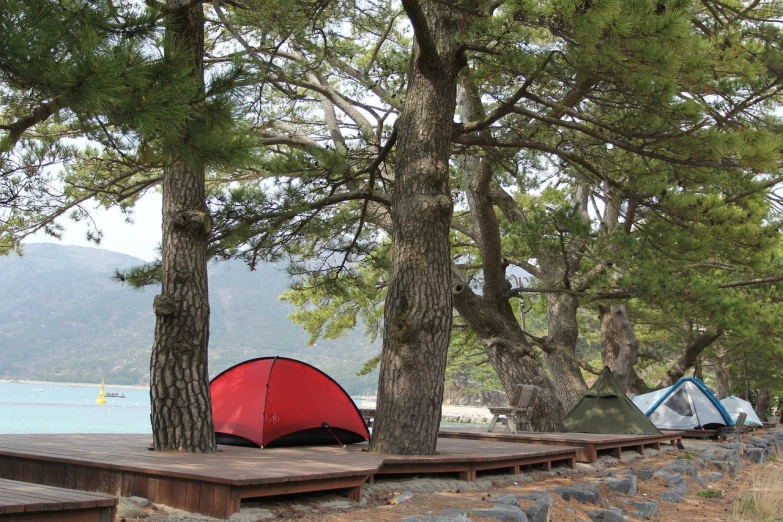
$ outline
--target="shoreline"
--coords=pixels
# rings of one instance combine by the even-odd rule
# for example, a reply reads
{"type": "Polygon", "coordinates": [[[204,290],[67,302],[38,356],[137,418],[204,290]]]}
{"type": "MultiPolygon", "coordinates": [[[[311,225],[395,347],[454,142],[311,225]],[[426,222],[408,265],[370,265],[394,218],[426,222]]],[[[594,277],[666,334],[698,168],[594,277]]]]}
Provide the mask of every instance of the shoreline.
{"type": "MultiPolygon", "coordinates": [[[[46,381],[23,379],[12,379],[2,378],[0,380],[0,384],[13,384],[36,385],[50,385],[74,387],[84,387],[99,388],[101,383],[82,383],[58,381],[46,381]]],[[[149,390],[149,386],[141,385],[129,385],[109,384],[105,384],[106,388],[136,389],[149,390]]]]}
{"type": "MultiPolygon", "coordinates": [[[[446,406],[442,406],[441,415],[442,422],[467,423],[480,423],[487,424],[491,421],[492,417],[488,407],[464,406],[446,406]]],[[[374,409],[378,404],[374,401],[363,400],[360,408],[374,409]]]]}

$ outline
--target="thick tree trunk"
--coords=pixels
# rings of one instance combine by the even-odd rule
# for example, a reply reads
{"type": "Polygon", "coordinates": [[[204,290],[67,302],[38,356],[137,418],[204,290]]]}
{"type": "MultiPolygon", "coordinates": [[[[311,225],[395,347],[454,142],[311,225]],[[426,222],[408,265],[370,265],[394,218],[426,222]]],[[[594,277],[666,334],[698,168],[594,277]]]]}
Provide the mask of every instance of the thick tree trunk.
{"type": "Polygon", "coordinates": [[[611,368],[620,388],[624,393],[628,393],[633,379],[633,369],[638,361],[638,342],[634,333],[633,326],[628,317],[625,305],[620,304],[611,306],[611,314],[618,343],[617,343],[619,350],[616,358],[611,368]]]}
{"type": "MultiPolygon", "coordinates": [[[[152,411],[151,415],[154,449],[171,450],[191,452],[214,452],[216,448],[209,389],[208,368],[209,309],[207,275],[207,245],[211,222],[205,202],[204,167],[195,160],[176,159],[164,168],[163,183],[162,293],[155,297],[153,309],[156,315],[155,337],[152,349],[150,374],[152,411]]],[[[187,48],[195,61],[193,80],[203,93],[203,9],[200,2],[191,7],[177,9],[167,20],[167,38],[187,48]]],[[[167,6],[177,8],[185,1],[169,0],[167,6]]],[[[189,136],[183,135],[182,144],[187,142],[189,136]]]]}
{"type": "Polygon", "coordinates": [[[658,388],[663,388],[671,386],[679,380],[689,368],[693,367],[699,355],[709,346],[722,335],[723,331],[720,329],[715,330],[709,329],[695,338],[686,345],[681,355],[669,369],[667,372],[667,376],[658,383],[658,388]]]}
{"type": "Polygon", "coordinates": [[[619,315],[618,320],[625,328],[631,328],[625,335],[628,340],[624,341],[618,329],[612,306],[599,305],[600,337],[603,366],[609,366],[618,378],[627,384],[621,386],[624,392],[629,393],[643,394],[653,391],[637,373],[635,367],[638,362],[638,345],[633,328],[633,324],[629,321],[625,324],[623,315],[627,321],[624,305],[623,309],[619,315]],[[620,356],[624,342],[627,342],[628,349],[621,359],[620,356]]]}
{"type": "MultiPolygon", "coordinates": [[[[565,412],[569,412],[580,400],[587,388],[581,369],[575,355],[575,347],[579,331],[577,320],[577,312],[579,305],[578,297],[565,293],[553,293],[547,295],[548,313],[548,333],[543,348],[545,356],[557,394],[565,412]]],[[[546,286],[547,278],[543,278],[546,286]]]]}
{"type": "Polygon", "coordinates": [[[466,61],[458,46],[462,23],[459,12],[448,5],[430,1],[403,0],[403,5],[414,27],[415,37],[410,85],[398,122],[397,160],[391,210],[392,230],[391,271],[384,316],[384,341],[380,368],[377,418],[370,447],[371,451],[398,454],[435,454],[440,420],[446,362],[452,319],[450,244],[450,224],[452,209],[448,165],[456,97],[457,76],[466,61]]]}
{"type": "Polygon", "coordinates": [[[484,345],[490,362],[496,370],[505,390],[510,391],[520,384],[531,384],[539,387],[539,397],[534,409],[532,424],[535,431],[559,431],[563,428],[561,422],[566,412],[563,408],[553,382],[549,379],[535,352],[527,346],[518,324],[509,322],[501,313],[488,307],[481,296],[476,295],[467,284],[456,284],[454,288],[454,305],[460,315],[479,337],[484,345]]]}

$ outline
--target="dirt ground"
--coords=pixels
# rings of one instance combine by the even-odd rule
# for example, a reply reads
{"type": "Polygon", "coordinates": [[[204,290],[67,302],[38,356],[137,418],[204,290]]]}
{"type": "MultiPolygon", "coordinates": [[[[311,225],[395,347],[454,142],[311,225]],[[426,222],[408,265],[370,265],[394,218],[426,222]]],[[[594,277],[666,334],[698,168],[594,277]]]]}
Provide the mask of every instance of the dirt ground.
{"type": "MultiPolygon", "coordinates": [[[[296,520],[332,522],[397,522],[405,518],[435,515],[448,508],[462,509],[470,515],[473,510],[492,508],[491,498],[569,485],[596,477],[606,477],[611,472],[634,468],[659,468],[674,458],[688,458],[690,452],[710,446],[719,447],[719,443],[685,440],[685,450],[647,451],[644,457],[631,452],[623,452],[623,462],[608,456],[601,457],[594,465],[579,464],[575,470],[557,466],[550,472],[528,470],[519,475],[479,476],[478,482],[473,484],[435,477],[419,477],[415,479],[395,479],[385,487],[382,480],[367,488],[362,505],[350,502],[345,497],[332,493],[287,496],[243,504],[242,511],[229,519],[238,522],[248,522],[280,520],[296,520]],[[400,504],[389,504],[395,497],[407,491],[413,491],[413,498],[400,504]]],[[[660,511],[655,521],[736,521],[735,502],[747,492],[754,475],[772,472],[783,474],[783,464],[774,457],[763,464],[755,465],[744,459],[737,476],[726,474],[722,480],[709,485],[710,490],[721,493],[719,498],[702,498],[695,493],[703,488],[689,478],[689,495],[679,505],[661,502],[657,496],[668,489],[660,476],[648,481],[637,480],[637,497],[628,497],[599,486],[603,507],[564,500],[556,495],[550,522],[573,522],[579,520],[590,520],[586,510],[607,508],[613,506],[631,510],[623,501],[657,499],[660,511]]],[[[190,522],[216,520],[210,518],[171,510],[163,506],[144,507],[144,518],[126,518],[117,522],[190,522]]],[[[523,510],[533,501],[520,501],[523,510]]],[[[474,517],[473,521],[493,519],[474,517]]]]}

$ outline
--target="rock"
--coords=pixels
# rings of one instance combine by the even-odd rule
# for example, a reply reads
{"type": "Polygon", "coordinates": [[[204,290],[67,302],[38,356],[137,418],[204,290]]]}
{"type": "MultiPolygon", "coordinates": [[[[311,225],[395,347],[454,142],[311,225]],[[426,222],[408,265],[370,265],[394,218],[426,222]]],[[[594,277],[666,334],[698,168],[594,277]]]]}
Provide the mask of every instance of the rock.
{"type": "Polygon", "coordinates": [[[467,516],[461,517],[453,517],[437,515],[428,515],[428,516],[419,518],[413,517],[403,518],[401,522],[470,522],[470,520],[467,516]]]}
{"type": "Polygon", "coordinates": [[[676,492],[670,491],[668,492],[664,492],[659,495],[660,499],[668,503],[679,503],[683,501],[683,497],[676,492]]]}
{"type": "Polygon", "coordinates": [[[446,515],[446,516],[441,515],[433,516],[431,515],[418,518],[416,517],[412,517],[404,518],[401,522],[470,522],[470,520],[464,513],[463,515],[451,516],[446,515]]]}
{"type": "Polygon", "coordinates": [[[576,513],[577,512],[573,509],[569,507],[566,507],[565,510],[569,513],[575,515],[576,513]]]}
{"type": "Polygon", "coordinates": [[[716,482],[723,479],[724,475],[723,473],[715,472],[707,472],[709,473],[705,473],[702,477],[706,485],[713,482],[716,482]]]}
{"type": "Polygon", "coordinates": [[[644,481],[648,481],[652,479],[655,470],[649,469],[631,469],[628,473],[636,476],[640,480],[644,481]]]}
{"type": "Polygon", "coordinates": [[[737,465],[733,462],[722,460],[711,460],[710,463],[712,467],[719,470],[724,473],[727,473],[732,475],[736,473],[737,469],[737,465]]]}
{"type": "Polygon", "coordinates": [[[499,504],[510,505],[516,507],[521,507],[519,501],[515,495],[505,495],[489,500],[491,502],[499,504]]]}
{"type": "Polygon", "coordinates": [[[655,474],[661,477],[664,481],[671,489],[672,491],[677,493],[683,498],[688,495],[688,483],[680,473],[674,473],[663,471],[657,471],[655,474]]]}
{"type": "Polygon", "coordinates": [[[746,454],[750,460],[754,463],[759,464],[764,462],[766,450],[759,448],[750,448],[746,450],[746,454]]]}
{"type": "Polygon", "coordinates": [[[124,518],[139,518],[145,515],[144,514],[143,510],[137,505],[128,499],[124,497],[120,497],[118,507],[117,505],[116,517],[118,520],[124,518]]]}
{"type": "Polygon", "coordinates": [[[648,501],[632,501],[630,504],[636,509],[631,513],[634,517],[643,518],[650,518],[656,516],[658,513],[659,509],[657,501],[653,500],[648,501]]]}
{"type": "Polygon", "coordinates": [[[137,496],[131,496],[126,498],[128,500],[136,505],[140,507],[144,507],[148,505],[149,505],[150,502],[145,498],[137,496]]]}
{"type": "Polygon", "coordinates": [[[587,503],[596,505],[600,504],[600,494],[594,487],[591,489],[577,487],[567,486],[554,489],[552,491],[560,495],[564,500],[568,501],[572,498],[582,503],[587,503]]]}
{"type": "Polygon", "coordinates": [[[534,501],[542,500],[548,503],[550,507],[554,504],[554,499],[549,493],[542,491],[533,491],[527,493],[516,495],[517,499],[524,500],[536,500],[534,501]]]}
{"type": "Polygon", "coordinates": [[[622,510],[618,508],[611,508],[608,510],[588,510],[587,513],[590,518],[593,522],[624,522],[624,516],[622,510]]]}
{"type": "Polygon", "coordinates": [[[229,520],[232,522],[256,522],[267,519],[276,519],[277,517],[275,513],[269,509],[252,506],[241,507],[240,512],[232,514],[229,520]]]}
{"type": "Polygon", "coordinates": [[[664,467],[665,470],[679,473],[694,478],[698,477],[699,471],[696,466],[685,460],[679,459],[668,462],[664,467]]]}
{"type": "Polygon", "coordinates": [[[457,508],[450,508],[443,510],[439,513],[442,515],[454,517],[463,517],[467,518],[467,514],[464,510],[457,508]]]}
{"type": "Polygon", "coordinates": [[[550,518],[550,511],[553,501],[552,497],[550,496],[551,503],[542,499],[534,501],[527,509],[526,514],[529,522],[549,522],[550,518]]]}
{"type": "Polygon", "coordinates": [[[620,478],[612,479],[606,482],[606,484],[610,490],[627,495],[636,496],[637,492],[636,476],[632,474],[620,478]]]}
{"type": "Polygon", "coordinates": [[[318,503],[318,508],[333,509],[351,509],[355,508],[359,506],[359,504],[353,501],[349,500],[337,499],[326,501],[318,503]]]}
{"type": "Polygon", "coordinates": [[[500,504],[501,505],[496,505],[491,509],[481,509],[473,510],[471,514],[475,517],[488,518],[493,518],[502,522],[529,522],[525,514],[520,508],[508,505],[500,504]]]}

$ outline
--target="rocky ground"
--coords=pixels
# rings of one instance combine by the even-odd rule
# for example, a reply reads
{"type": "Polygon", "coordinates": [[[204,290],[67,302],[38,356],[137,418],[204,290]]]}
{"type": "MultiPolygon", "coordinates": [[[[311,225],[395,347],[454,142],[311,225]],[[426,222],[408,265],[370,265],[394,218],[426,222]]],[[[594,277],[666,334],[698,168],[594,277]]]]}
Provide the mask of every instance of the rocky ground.
{"type": "MultiPolygon", "coordinates": [[[[448,478],[421,477],[395,480],[384,479],[367,486],[361,504],[334,494],[315,494],[286,497],[245,504],[230,520],[240,522],[283,520],[375,522],[467,522],[471,521],[534,522],[617,522],[653,519],[667,521],[783,520],[783,467],[778,456],[783,448],[783,432],[765,430],[745,436],[743,443],[685,440],[683,449],[664,447],[661,452],[646,450],[644,458],[633,452],[624,452],[622,462],[606,455],[593,464],[578,464],[575,470],[560,467],[547,472],[529,470],[518,475],[480,475],[476,482],[466,482],[448,478]],[[773,489],[771,504],[763,495],[773,489]]],[[[127,499],[122,499],[118,520],[126,522],[206,522],[214,519],[150,505],[139,507],[127,499]]],[[[143,504],[143,499],[133,499],[143,504]]]]}

